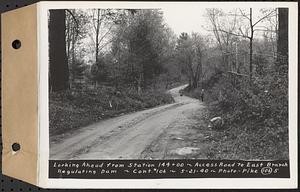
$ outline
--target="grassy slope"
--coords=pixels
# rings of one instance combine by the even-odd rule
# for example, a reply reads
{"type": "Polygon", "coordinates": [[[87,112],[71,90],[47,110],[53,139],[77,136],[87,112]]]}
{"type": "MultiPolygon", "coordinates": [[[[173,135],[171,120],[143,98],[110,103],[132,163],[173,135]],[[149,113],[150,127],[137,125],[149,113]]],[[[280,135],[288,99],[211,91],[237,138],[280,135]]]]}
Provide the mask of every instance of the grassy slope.
{"type": "MultiPolygon", "coordinates": [[[[210,146],[210,157],[216,159],[243,159],[247,160],[252,159],[261,160],[284,159],[288,159],[288,135],[287,118],[283,115],[279,119],[276,114],[282,112],[275,109],[272,110],[272,114],[268,112],[264,112],[263,106],[267,105],[263,103],[257,107],[253,107],[249,103],[257,102],[262,100],[260,95],[255,95],[251,96],[247,104],[249,104],[247,107],[243,107],[237,100],[239,99],[238,92],[232,92],[232,95],[222,101],[218,101],[218,93],[224,86],[224,79],[220,78],[212,87],[206,90],[204,101],[208,108],[209,112],[209,116],[206,120],[208,123],[211,117],[221,116],[224,120],[225,124],[222,130],[212,130],[212,140],[214,141],[210,146]]],[[[200,88],[189,92],[185,90],[183,94],[199,99],[200,88]]],[[[268,99],[269,104],[274,106],[275,104],[272,99],[268,99]]],[[[229,93],[231,88],[226,87],[229,93]]]]}
{"type": "Polygon", "coordinates": [[[123,114],[149,108],[160,105],[174,102],[172,96],[162,91],[149,92],[145,92],[141,94],[132,91],[124,90],[116,94],[112,88],[105,87],[95,90],[86,90],[82,92],[66,91],[54,93],[50,94],[49,110],[50,128],[50,140],[54,140],[57,136],[69,133],[83,127],[101,120],[117,116],[123,114]]]}

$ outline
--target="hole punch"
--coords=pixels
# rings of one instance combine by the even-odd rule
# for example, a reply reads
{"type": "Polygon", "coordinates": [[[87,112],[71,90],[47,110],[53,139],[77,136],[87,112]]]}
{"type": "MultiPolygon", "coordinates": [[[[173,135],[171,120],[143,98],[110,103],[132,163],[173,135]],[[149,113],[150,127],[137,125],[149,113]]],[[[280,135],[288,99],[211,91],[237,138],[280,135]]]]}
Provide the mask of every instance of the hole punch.
{"type": "Polygon", "coordinates": [[[15,49],[19,49],[21,46],[21,41],[19,40],[14,40],[12,43],[12,47],[15,49]]]}
{"type": "Polygon", "coordinates": [[[19,151],[21,148],[20,144],[18,143],[14,143],[12,146],[12,150],[15,152],[19,151]]]}

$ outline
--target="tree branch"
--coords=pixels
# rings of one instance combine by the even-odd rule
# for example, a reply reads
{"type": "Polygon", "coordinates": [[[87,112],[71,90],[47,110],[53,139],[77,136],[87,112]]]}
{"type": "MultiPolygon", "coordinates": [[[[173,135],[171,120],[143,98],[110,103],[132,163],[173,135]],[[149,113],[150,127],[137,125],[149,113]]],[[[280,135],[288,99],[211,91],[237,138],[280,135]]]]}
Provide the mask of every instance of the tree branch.
{"type": "Polygon", "coordinates": [[[71,16],[76,24],[77,28],[76,32],[79,33],[79,24],[74,14],[68,9],[65,10],[71,15],[71,16]]]}
{"type": "Polygon", "coordinates": [[[235,72],[231,71],[227,71],[227,73],[239,76],[248,77],[248,75],[235,72]]]}
{"type": "Polygon", "coordinates": [[[113,23],[109,28],[107,32],[98,40],[99,45],[101,42],[107,35],[111,30],[113,26],[113,23]]]}
{"type": "Polygon", "coordinates": [[[237,34],[230,32],[219,29],[219,31],[230,34],[236,36],[250,39],[250,37],[248,36],[242,35],[244,34],[240,35],[242,34],[237,34]]]}
{"type": "Polygon", "coordinates": [[[244,17],[250,21],[250,18],[240,9],[239,9],[243,17],[244,17]]]}
{"type": "Polygon", "coordinates": [[[240,26],[239,30],[242,35],[242,36],[247,37],[249,36],[247,35],[245,35],[242,30],[240,26]]]}
{"type": "Polygon", "coordinates": [[[110,43],[114,40],[112,39],[110,39],[110,40],[105,43],[105,44],[100,47],[99,46],[99,51],[100,51],[110,43]]]}
{"type": "Polygon", "coordinates": [[[254,31],[261,31],[268,32],[277,33],[277,31],[268,29],[254,29],[254,31]]]}
{"type": "Polygon", "coordinates": [[[272,11],[268,14],[258,20],[258,21],[253,24],[253,27],[263,20],[264,19],[265,19],[271,16],[275,11],[274,10],[272,11]]]}

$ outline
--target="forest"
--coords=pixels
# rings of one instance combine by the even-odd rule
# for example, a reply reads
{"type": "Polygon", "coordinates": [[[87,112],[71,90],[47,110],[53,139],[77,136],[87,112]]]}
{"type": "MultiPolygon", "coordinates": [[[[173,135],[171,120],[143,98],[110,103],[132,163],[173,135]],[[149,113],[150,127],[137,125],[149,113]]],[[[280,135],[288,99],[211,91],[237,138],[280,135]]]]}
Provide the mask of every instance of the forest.
{"type": "Polygon", "coordinates": [[[101,120],[174,102],[174,97],[167,91],[173,88],[188,84],[180,93],[199,100],[204,90],[204,104],[207,108],[206,122],[213,117],[220,116],[224,121],[222,128],[214,133],[215,141],[210,147],[214,158],[265,159],[288,159],[288,151],[288,9],[284,8],[252,9],[254,8],[225,10],[213,8],[209,8],[203,13],[205,20],[203,32],[187,32],[183,31],[179,34],[175,33],[165,20],[163,10],[157,9],[83,9],[49,10],[49,84],[50,136],[52,141],[82,127],[101,120]]]}

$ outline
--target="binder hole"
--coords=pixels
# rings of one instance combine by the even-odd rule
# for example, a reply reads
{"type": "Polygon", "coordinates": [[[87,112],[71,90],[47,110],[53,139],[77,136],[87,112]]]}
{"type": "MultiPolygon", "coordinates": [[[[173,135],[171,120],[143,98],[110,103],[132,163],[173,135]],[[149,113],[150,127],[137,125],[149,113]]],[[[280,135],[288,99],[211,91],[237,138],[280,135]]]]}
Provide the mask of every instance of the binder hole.
{"type": "Polygon", "coordinates": [[[15,49],[19,49],[21,46],[21,41],[19,40],[14,40],[12,44],[12,47],[15,49]]]}
{"type": "Polygon", "coordinates": [[[14,143],[12,146],[12,150],[15,152],[19,151],[21,148],[20,144],[18,143],[14,143]]]}

